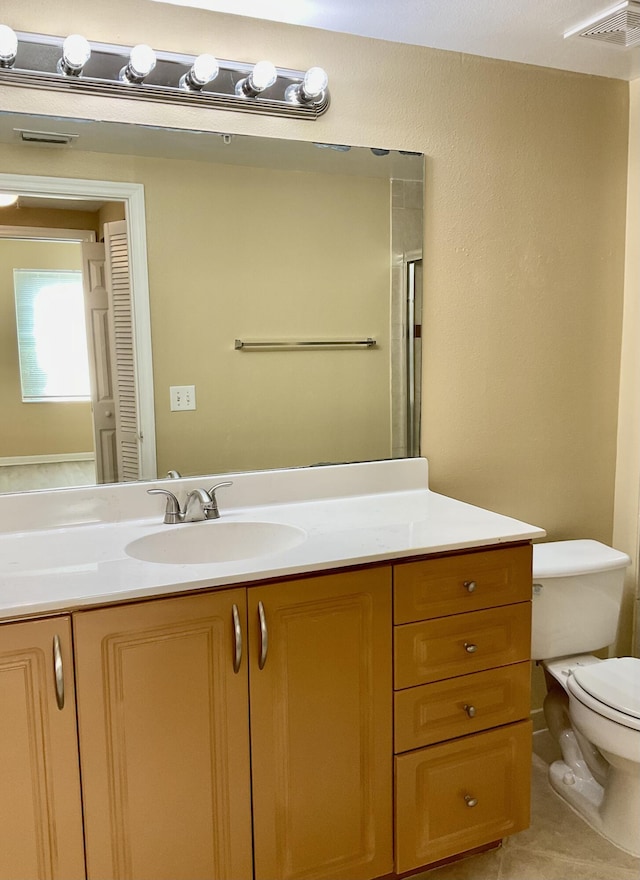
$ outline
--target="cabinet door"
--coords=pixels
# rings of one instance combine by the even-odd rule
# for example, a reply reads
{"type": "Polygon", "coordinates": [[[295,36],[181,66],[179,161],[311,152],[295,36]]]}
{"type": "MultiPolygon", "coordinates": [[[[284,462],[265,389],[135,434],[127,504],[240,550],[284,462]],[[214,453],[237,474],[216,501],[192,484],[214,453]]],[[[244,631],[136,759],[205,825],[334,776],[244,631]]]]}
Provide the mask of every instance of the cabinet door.
{"type": "Polygon", "coordinates": [[[392,870],[392,711],[391,688],[391,569],[385,567],[250,588],[249,593],[250,682],[255,868],[255,880],[310,878],[360,880],[384,875],[392,870]]]}
{"type": "Polygon", "coordinates": [[[70,619],[66,616],[0,626],[0,879],[11,880],[78,880],[85,876],[80,792],[70,619]],[[55,674],[54,639],[59,646],[56,650],[59,674],[57,684],[55,674]]]}
{"type": "Polygon", "coordinates": [[[74,615],[81,761],[83,778],[88,877],[92,880],[246,880],[252,876],[246,651],[237,664],[234,617],[242,622],[242,633],[246,633],[246,591],[240,589],[81,612],[74,615]]]}

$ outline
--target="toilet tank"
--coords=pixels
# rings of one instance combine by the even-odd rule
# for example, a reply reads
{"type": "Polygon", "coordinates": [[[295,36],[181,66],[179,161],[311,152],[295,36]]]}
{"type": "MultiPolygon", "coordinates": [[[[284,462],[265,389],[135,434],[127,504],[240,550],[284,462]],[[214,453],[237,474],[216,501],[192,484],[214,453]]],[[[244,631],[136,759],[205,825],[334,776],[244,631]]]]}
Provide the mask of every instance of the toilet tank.
{"type": "Polygon", "coordinates": [[[539,660],[590,652],[610,645],[615,642],[623,590],[625,568],[629,565],[630,559],[626,554],[593,540],[574,540],[533,545],[532,659],[539,660]]]}

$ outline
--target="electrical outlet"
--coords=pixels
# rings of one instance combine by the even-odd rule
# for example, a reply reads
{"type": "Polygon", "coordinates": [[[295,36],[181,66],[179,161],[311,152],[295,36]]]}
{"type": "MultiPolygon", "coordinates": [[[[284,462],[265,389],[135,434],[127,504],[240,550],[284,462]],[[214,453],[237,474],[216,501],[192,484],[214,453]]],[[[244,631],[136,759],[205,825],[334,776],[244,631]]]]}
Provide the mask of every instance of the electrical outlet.
{"type": "Polygon", "coordinates": [[[184,386],[170,386],[170,407],[171,411],[196,410],[196,397],[194,384],[184,386]]]}

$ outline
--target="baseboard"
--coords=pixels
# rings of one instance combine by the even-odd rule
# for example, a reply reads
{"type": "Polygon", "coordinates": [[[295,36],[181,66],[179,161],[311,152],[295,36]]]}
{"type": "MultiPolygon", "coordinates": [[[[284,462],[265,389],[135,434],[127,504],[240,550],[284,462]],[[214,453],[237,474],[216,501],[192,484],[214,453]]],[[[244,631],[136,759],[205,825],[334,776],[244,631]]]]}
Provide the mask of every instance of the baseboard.
{"type": "Polygon", "coordinates": [[[80,461],[95,461],[95,455],[93,451],[85,452],[67,453],[26,456],[0,457],[0,467],[19,466],[25,466],[80,461]]]}

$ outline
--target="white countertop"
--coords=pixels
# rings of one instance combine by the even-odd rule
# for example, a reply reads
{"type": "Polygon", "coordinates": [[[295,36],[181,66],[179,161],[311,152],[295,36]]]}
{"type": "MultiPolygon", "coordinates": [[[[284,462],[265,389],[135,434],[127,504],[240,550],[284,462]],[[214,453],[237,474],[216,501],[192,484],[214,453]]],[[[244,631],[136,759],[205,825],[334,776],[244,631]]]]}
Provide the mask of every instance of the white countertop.
{"type": "Polygon", "coordinates": [[[546,533],[540,528],[435,493],[426,488],[427,466],[424,458],[400,461],[301,469],[287,471],[202,478],[153,483],[183,493],[198,485],[206,488],[223,479],[233,479],[234,487],[219,491],[220,521],[170,526],[162,524],[163,499],[145,495],[149,484],[14,495],[17,503],[12,509],[10,496],[0,497],[0,620],[210,587],[229,585],[433,553],[541,538],[546,533]],[[208,529],[214,541],[218,524],[234,522],[283,523],[305,531],[300,543],[283,551],[231,562],[186,564],[144,562],[129,556],[124,548],[134,539],[164,530],[208,529]],[[29,517],[29,509],[39,528],[20,528],[29,517]],[[41,523],[50,518],[56,526],[44,529],[41,523]],[[247,506],[246,500],[254,492],[256,503],[247,506]],[[125,518],[126,510],[139,514],[136,518],[125,518]],[[139,517],[140,509],[148,509],[149,516],[139,517]]]}

